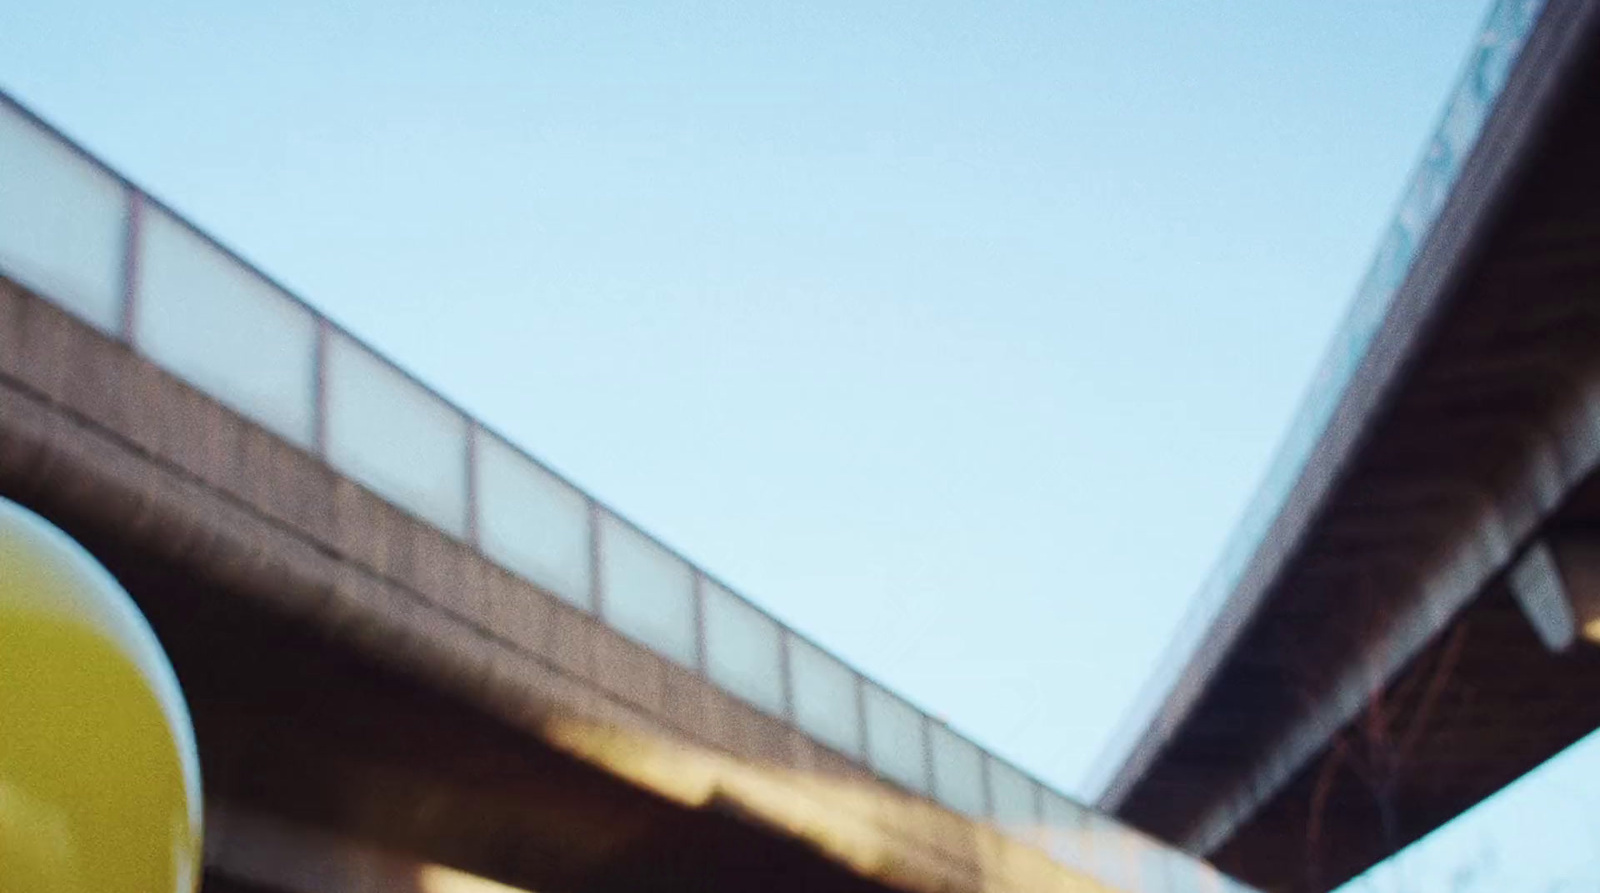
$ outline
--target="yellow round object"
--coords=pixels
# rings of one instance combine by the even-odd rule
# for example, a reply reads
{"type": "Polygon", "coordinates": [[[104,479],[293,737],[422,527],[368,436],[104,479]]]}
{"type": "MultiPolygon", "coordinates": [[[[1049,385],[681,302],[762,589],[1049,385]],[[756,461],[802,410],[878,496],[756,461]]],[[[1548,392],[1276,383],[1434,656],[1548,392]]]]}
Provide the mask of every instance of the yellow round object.
{"type": "Polygon", "coordinates": [[[78,544],[37,515],[0,498],[0,893],[192,893],[199,880],[201,825],[200,778],[191,722],[173,670],[148,623],[113,577],[78,544]]]}

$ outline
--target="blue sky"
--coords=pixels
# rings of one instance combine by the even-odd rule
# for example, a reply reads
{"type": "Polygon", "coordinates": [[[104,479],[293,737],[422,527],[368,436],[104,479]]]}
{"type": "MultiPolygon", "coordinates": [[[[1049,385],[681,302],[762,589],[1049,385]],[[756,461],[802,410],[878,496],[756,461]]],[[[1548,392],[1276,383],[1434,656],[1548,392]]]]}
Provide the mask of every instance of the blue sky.
{"type": "Polygon", "coordinates": [[[22,2],[0,4],[0,85],[411,370],[784,619],[999,753],[1073,793],[1157,658],[1249,496],[1372,252],[1488,6],[1486,2],[1350,0],[1336,4],[1242,2],[738,3],[635,4],[22,2]]]}

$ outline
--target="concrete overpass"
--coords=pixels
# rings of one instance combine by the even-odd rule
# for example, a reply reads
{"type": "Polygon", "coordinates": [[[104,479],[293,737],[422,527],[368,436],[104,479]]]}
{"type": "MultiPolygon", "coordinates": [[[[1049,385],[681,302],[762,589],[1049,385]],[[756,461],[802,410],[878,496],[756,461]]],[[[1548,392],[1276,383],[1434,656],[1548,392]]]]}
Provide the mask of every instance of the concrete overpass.
{"type": "Polygon", "coordinates": [[[1210,868],[1051,791],[795,633],[436,394],[8,98],[0,104],[0,493],[44,514],[90,548],[129,588],[171,654],[195,718],[207,793],[208,889],[305,893],[378,889],[435,892],[499,888],[596,892],[732,887],[992,893],[1028,890],[1226,891],[1237,886],[1210,868]]]}
{"type": "Polygon", "coordinates": [[[1266,889],[1328,889],[1445,822],[1600,725],[1600,652],[1582,638],[1600,634],[1594,531],[1600,519],[1600,79],[1600,12],[1594,2],[1505,0],[1496,5],[1352,311],[1268,478],[1202,597],[1199,610],[1108,758],[1100,807],[1266,889]]]}

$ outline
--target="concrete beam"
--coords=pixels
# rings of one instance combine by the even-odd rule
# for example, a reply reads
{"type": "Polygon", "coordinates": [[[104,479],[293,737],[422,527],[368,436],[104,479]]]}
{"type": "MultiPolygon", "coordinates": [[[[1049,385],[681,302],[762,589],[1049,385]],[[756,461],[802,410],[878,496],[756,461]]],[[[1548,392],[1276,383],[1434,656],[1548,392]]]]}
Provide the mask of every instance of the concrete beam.
{"type": "Polygon", "coordinates": [[[1553,652],[1566,651],[1576,640],[1577,623],[1553,554],[1545,543],[1539,541],[1527,550],[1511,571],[1508,581],[1512,592],[1523,613],[1547,649],[1553,652]]]}
{"type": "Polygon", "coordinates": [[[1513,568],[1509,577],[1510,587],[1520,607],[1546,647],[1553,652],[1565,652],[1581,638],[1600,645],[1600,536],[1586,533],[1561,534],[1537,542],[1526,551],[1513,568]]]}

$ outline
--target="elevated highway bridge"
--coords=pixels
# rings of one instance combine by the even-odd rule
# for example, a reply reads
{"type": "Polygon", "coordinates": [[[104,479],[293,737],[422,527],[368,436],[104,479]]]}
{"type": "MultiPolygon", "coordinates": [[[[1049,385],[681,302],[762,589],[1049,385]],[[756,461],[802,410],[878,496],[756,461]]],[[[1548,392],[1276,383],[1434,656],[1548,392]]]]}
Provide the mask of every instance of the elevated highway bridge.
{"type": "Polygon", "coordinates": [[[1593,2],[1498,2],[1353,309],[1256,502],[1199,600],[1196,614],[1106,758],[1098,806],[1266,890],[1328,890],[1431,831],[1600,726],[1600,550],[1600,248],[1600,12],[1593,2]]]}
{"type": "Polygon", "coordinates": [[[509,888],[557,893],[737,889],[1005,893],[1024,890],[1227,891],[1238,886],[1209,866],[1055,793],[797,634],[432,391],[14,102],[0,100],[0,494],[39,513],[84,545],[130,590],[171,657],[194,718],[206,793],[206,891],[465,893],[509,888]]]}
{"type": "Polygon", "coordinates": [[[194,714],[207,790],[207,890],[256,891],[671,890],[757,884],[773,889],[944,891],[1330,889],[1526,772],[1600,723],[1600,606],[1592,532],[1600,515],[1600,331],[1595,294],[1600,243],[1598,2],[1500,0],[1311,395],[1184,634],[1108,758],[1097,810],[1061,796],[797,634],[449,402],[10,99],[0,100],[0,494],[41,513],[88,547],[131,591],[171,655],[194,714]]]}

